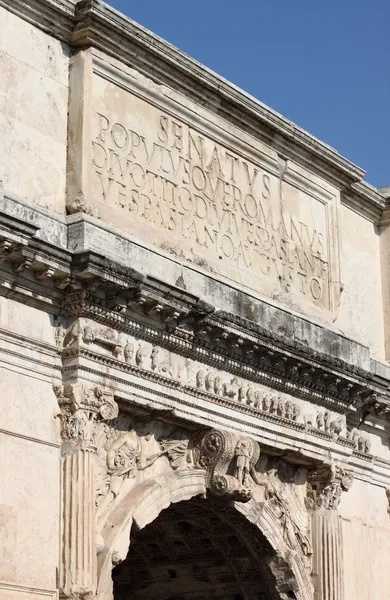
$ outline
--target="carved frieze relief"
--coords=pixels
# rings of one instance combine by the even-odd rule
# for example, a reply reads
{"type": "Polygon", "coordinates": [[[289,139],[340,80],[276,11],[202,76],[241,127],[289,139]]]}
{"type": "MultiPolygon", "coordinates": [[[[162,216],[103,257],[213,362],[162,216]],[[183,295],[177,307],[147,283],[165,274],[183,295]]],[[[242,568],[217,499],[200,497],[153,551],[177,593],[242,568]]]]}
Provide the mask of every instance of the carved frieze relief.
{"type": "Polygon", "coordinates": [[[63,342],[63,348],[70,348],[84,344],[88,346],[93,343],[106,349],[111,352],[113,356],[118,357],[122,355],[123,349],[123,345],[120,334],[113,328],[97,325],[91,322],[78,319],[74,323],[64,337],[63,342]]]}
{"type": "Polygon", "coordinates": [[[258,416],[271,422],[322,437],[330,441],[334,440],[352,448],[363,456],[370,455],[370,442],[368,438],[347,426],[345,416],[326,410],[316,409],[311,403],[272,389],[241,377],[233,376],[225,370],[211,369],[197,361],[143,341],[95,323],[88,319],[80,318],[71,325],[65,335],[61,330],[61,336],[64,340],[64,359],[80,350],[91,353],[92,358],[105,361],[110,356],[117,360],[119,369],[129,369],[131,373],[168,386],[179,386],[192,395],[198,395],[215,403],[228,406],[258,416]],[[93,352],[99,352],[99,356],[95,356],[93,352]]]}
{"type": "MultiPolygon", "coordinates": [[[[286,356],[278,349],[265,347],[258,337],[260,335],[273,340],[277,344],[282,343],[286,347],[286,341],[272,336],[251,322],[230,315],[229,331],[224,329],[228,322],[228,314],[220,312],[209,317],[210,307],[203,307],[201,311],[191,309],[178,318],[184,328],[165,320],[165,330],[154,330],[153,326],[145,326],[140,323],[110,309],[102,298],[97,299],[88,292],[71,293],[67,298],[65,313],[74,315],[79,312],[86,314],[100,322],[111,323],[113,328],[131,335],[138,335],[156,344],[162,343],[172,353],[183,353],[188,356],[202,354],[220,367],[226,362],[239,372],[247,373],[249,377],[259,377],[266,385],[269,381],[275,389],[286,391],[299,398],[312,400],[332,410],[332,406],[337,404],[345,413],[349,411],[354,427],[359,421],[360,416],[368,408],[370,413],[375,409],[375,414],[386,414],[386,399],[377,400],[373,408],[371,397],[373,392],[366,387],[363,382],[354,381],[355,376],[364,377],[364,372],[333,358],[328,366],[330,357],[309,350],[296,342],[291,343],[291,350],[300,354],[308,354],[309,363],[291,355],[286,356]],[[256,334],[257,342],[232,330],[237,321],[239,328],[246,327],[249,335],[256,334]],[[346,371],[345,375],[329,372],[328,367],[332,369],[341,369],[346,371]],[[186,329],[187,325],[194,329],[194,333],[186,329]],[[317,363],[311,364],[313,358],[317,363]]],[[[133,307],[141,309],[144,314],[146,305],[160,306],[159,302],[145,299],[142,303],[139,297],[133,307]]],[[[156,313],[160,316],[177,312],[164,305],[162,309],[156,313]]],[[[126,358],[127,362],[131,363],[131,358],[126,358]]],[[[130,356],[128,347],[126,355],[130,356]]]]}

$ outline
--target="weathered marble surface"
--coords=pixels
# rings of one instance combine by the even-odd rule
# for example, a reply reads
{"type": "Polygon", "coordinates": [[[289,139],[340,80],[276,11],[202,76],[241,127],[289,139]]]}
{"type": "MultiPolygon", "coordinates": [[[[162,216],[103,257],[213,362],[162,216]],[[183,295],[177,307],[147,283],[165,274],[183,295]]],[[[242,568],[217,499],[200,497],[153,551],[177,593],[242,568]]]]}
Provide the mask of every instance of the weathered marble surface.
{"type": "Polygon", "coordinates": [[[134,71],[116,70],[105,63],[110,59],[85,54],[72,64],[74,85],[71,89],[71,117],[78,126],[70,139],[71,183],[68,190],[68,207],[76,211],[81,197],[87,211],[144,242],[150,242],[151,236],[154,245],[209,272],[250,288],[289,306],[328,319],[336,313],[340,294],[337,220],[338,190],[293,162],[282,159],[270,148],[167,88],[157,86],[134,71]],[[81,164],[80,189],[75,188],[73,164],[81,164]]]}
{"type": "Polygon", "coordinates": [[[179,570],[192,512],[197,515],[196,543],[215,544],[221,517],[226,538],[217,547],[225,549],[237,539],[250,549],[240,563],[248,594],[303,600],[388,600],[390,547],[390,368],[388,362],[388,218],[384,195],[362,181],[363,171],[301,129],[103,3],[53,0],[0,0],[0,135],[0,399],[0,600],[58,600],[59,595],[74,600],[111,600],[114,580],[133,563],[124,563],[136,529],[145,541],[162,531],[179,559],[163,559],[148,590],[157,598],[161,573],[178,569],[177,587],[193,576],[205,595],[212,589],[236,594],[240,580],[232,576],[224,561],[199,565],[199,557],[187,554],[186,570],[179,570]],[[202,587],[206,579],[221,576],[221,584],[202,587]],[[174,525],[162,515],[171,503],[174,525]]]}
{"type": "Polygon", "coordinates": [[[0,44],[0,134],[2,141],[0,153],[0,178],[8,192],[55,211],[64,214],[65,210],[65,180],[67,137],[68,83],[68,48],[63,44],[0,6],[0,26],[2,34],[0,44]]]}

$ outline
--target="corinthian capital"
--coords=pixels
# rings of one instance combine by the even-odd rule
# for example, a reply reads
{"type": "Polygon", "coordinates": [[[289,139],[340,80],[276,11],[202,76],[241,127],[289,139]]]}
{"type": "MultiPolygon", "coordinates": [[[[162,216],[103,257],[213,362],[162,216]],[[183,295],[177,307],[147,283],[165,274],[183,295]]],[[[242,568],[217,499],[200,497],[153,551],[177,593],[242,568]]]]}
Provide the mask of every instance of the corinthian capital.
{"type": "Polygon", "coordinates": [[[61,435],[64,440],[70,440],[76,442],[83,442],[92,446],[94,445],[95,433],[96,425],[99,420],[110,420],[114,418],[118,415],[118,407],[114,399],[114,395],[111,389],[84,383],[77,383],[64,386],[54,386],[53,388],[56,394],[61,411],[60,417],[62,422],[62,426],[61,435]]]}
{"type": "Polygon", "coordinates": [[[351,488],[353,481],[353,473],[339,465],[333,463],[329,465],[320,465],[308,475],[309,491],[308,495],[313,500],[316,507],[333,510],[337,509],[341,500],[341,495],[343,491],[347,491],[351,488]]]}

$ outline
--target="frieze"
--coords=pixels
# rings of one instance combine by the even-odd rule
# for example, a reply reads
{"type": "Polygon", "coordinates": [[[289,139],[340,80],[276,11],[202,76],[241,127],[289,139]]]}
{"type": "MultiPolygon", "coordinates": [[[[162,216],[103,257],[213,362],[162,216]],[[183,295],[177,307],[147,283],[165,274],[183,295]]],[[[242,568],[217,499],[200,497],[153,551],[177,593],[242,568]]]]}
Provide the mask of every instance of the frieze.
{"type": "MultiPolygon", "coordinates": [[[[71,326],[69,332],[65,337],[65,341],[70,340],[69,345],[64,348],[64,358],[83,355],[133,373],[138,376],[172,388],[180,388],[190,395],[196,395],[217,404],[258,416],[267,421],[310,433],[329,441],[340,441],[363,454],[370,454],[370,441],[355,430],[352,434],[346,422],[345,417],[330,411],[313,410],[312,403],[295,399],[290,396],[241,377],[233,376],[222,370],[207,370],[203,364],[122,334],[119,357],[113,348],[103,345],[113,359],[86,350],[89,344],[90,320],[80,319],[71,326]],[[83,332],[87,333],[87,343],[84,342],[83,332]]],[[[105,331],[105,335],[113,344],[118,342],[116,335],[105,331]]]]}
{"type": "MultiPolygon", "coordinates": [[[[80,298],[80,311],[91,316],[95,320],[106,323],[112,323],[114,328],[124,332],[134,333],[139,337],[157,341],[168,348],[190,356],[202,353],[208,363],[213,362],[216,366],[226,362],[241,375],[244,371],[246,377],[260,379],[278,389],[283,391],[287,389],[295,395],[304,399],[314,400],[318,404],[324,404],[331,408],[336,398],[340,409],[340,401],[344,410],[348,410],[357,415],[368,405],[371,409],[370,390],[357,380],[346,379],[344,375],[326,372],[322,366],[306,362],[290,355],[284,356],[279,349],[266,347],[254,344],[255,349],[251,354],[248,339],[245,343],[243,351],[238,355],[233,350],[194,336],[189,331],[168,328],[165,332],[129,319],[121,314],[104,313],[98,308],[94,309],[85,298],[80,298]],[[202,348],[208,351],[206,354],[202,352],[202,348]],[[254,359],[250,357],[256,352],[254,359]]],[[[378,405],[386,408],[386,400],[381,400],[378,405]]],[[[355,421],[360,419],[356,416],[355,421]]]]}

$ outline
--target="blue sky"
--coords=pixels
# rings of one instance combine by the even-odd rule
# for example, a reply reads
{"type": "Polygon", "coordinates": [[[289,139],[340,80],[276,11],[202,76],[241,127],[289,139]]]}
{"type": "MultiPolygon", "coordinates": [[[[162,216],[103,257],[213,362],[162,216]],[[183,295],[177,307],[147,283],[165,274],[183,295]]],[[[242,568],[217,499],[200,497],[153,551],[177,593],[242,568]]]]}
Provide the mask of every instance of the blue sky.
{"type": "Polygon", "coordinates": [[[318,2],[311,0],[283,0],[266,2],[261,0],[198,0],[194,2],[183,0],[109,0],[110,4],[256,97],[333,147],[349,159],[367,171],[366,180],[376,186],[390,185],[390,53],[387,39],[390,20],[390,0],[329,0],[318,2]]]}

